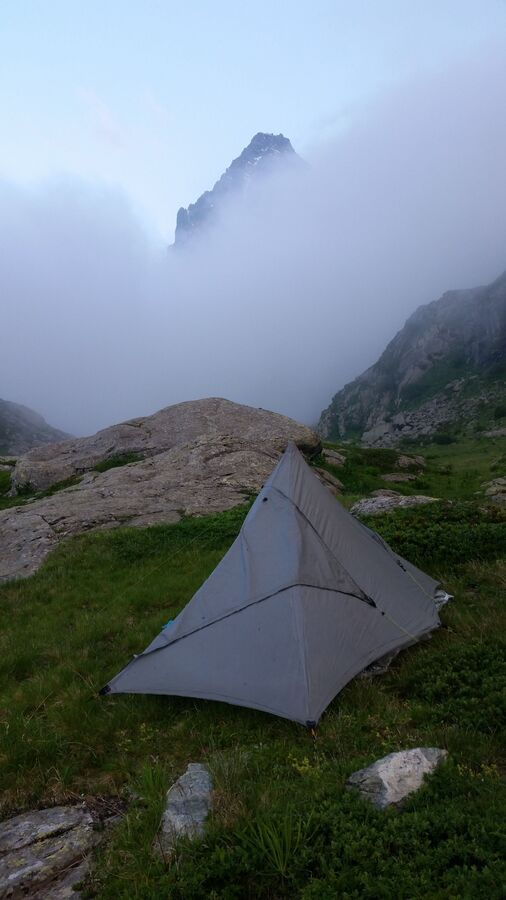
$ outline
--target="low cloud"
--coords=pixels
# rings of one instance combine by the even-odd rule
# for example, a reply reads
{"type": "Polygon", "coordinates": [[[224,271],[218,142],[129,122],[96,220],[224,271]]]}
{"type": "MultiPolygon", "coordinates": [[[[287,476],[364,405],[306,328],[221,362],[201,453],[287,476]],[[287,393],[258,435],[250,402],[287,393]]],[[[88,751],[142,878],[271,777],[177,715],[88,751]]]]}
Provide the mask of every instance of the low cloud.
{"type": "Polygon", "coordinates": [[[488,51],[444,72],[411,83],[359,112],[345,135],[308,153],[309,169],[261,184],[247,204],[231,202],[219,225],[187,252],[167,252],[162,238],[157,245],[146,234],[124,198],[117,193],[69,178],[27,190],[0,182],[0,282],[3,334],[0,364],[0,396],[33,406],[55,426],[83,434],[130,416],[147,414],[169,403],[216,395],[280,411],[312,424],[337,389],[372,363],[416,306],[437,298],[444,290],[487,282],[506,268],[506,178],[503,171],[506,152],[506,61],[500,47],[488,51]]]}

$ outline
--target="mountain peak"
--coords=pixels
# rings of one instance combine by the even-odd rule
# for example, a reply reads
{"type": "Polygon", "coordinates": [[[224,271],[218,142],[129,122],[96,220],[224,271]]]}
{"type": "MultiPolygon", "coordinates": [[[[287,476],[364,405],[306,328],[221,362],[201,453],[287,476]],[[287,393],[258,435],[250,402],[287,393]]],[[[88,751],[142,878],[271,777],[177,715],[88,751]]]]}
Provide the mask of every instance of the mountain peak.
{"type": "Polygon", "coordinates": [[[280,162],[290,161],[298,163],[302,162],[294,150],[289,139],[282,134],[272,134],[259,132],[253,136],[250,142],[232,162],[210,191],[206,191],[192,204],[185,208],[180,208],[177,215],[175,238],[175,245],[180,246],[186,244],[189,239],[199,233],[203,227],[211,224],[216,218],[218,209],[222,200],[235,194],[239,194],[247,188],[251,180],[269,172],[280,162]]]}
{"type": "Polygon", "coordinates": [[[471,434],[498,423],[502,428],[506,415],[504,404],[506,373],[506,272],[489,285],[465,290],[448,291],[439,299],[418,308],[388,345],[377,362],[338,392],[320,418],[319,431],[323,436],[333,439],[359,439],[366,445],[395,446],[404,439],[421,441],[440,432],[447,436],[450,430],[460,428],[471,434]]]}
{"type": "Polygon", "coordinates": [[[252,154],[265,155],[269,153],[280,153],[287,152],[294,153],[290,140],[281,133],[277,135],[267,133],[259,132],[254,135],[249,144],[242,152],[241,157],[252,154]]]}

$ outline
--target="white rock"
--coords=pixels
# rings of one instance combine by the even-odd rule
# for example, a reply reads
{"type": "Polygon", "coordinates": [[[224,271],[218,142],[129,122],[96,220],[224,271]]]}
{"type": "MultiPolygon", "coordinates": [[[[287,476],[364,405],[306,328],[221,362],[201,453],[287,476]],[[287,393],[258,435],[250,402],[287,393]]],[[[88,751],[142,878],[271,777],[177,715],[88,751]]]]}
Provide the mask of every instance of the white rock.
{"type": "Polygon", "coordinates": [[[338,451],[327,448],[322,449],[322,454],[325,460],[335,466],[343,466],[346,461],[346,457],[338,451]]]}
{"type": "Polygon", "coordinates": [[[447,757],[447,751],[436,748],[417,748],[392,753],[383,758],[378,760],[368,767],[357,771],[350,776],[347,781],[347,788],[356,789],[376,807],[382,809],[390,805],[400,805],[411,794],[422,786],[425,776],[433,772],[447,757]]]}
{"type": "Polygon", "coordinates": [[[186,771],[167,792],[165,809],[163,814],[160,831],[154,847],[163,854],[171,852],[178,838],[183,837],[194,839],[203,835],[205,821],[212,806],[212,783],[210,775],[205,765],[190,762],[186,771]]]}
{"type": "Polygon", "coordinates": [[[354,515],[376,515],[391,511],[398,508],[403,508],[435,502],[438,498],[421,495],[405,496],[395,492],[386,490],[384,491],[375,491],[373,496],[357,501],[351,508],[350,512],[354,515]]]}
{"type": "Polygon", "coordinates": [[[482,485],[485,489],[485,493],[490,500],[494,503],[500,505],[506,504],[506,477],[499,477],[482,485]]]}
{"type": "Polygon", "coordinates": [[[399,483],[412,481],[416,480],[417,476],[413,474],[409,473],[401,472],[391,473],[383,474],[381,477],[383,481],[394,483],[399,483]]]}
{"type": "Polygon", "coordinates": [[[415,467],[422,468],[426,465],[424,456],[414,456],[400,455],[397,460],[396,465],[401,468],[410,468],[415,467]]]}

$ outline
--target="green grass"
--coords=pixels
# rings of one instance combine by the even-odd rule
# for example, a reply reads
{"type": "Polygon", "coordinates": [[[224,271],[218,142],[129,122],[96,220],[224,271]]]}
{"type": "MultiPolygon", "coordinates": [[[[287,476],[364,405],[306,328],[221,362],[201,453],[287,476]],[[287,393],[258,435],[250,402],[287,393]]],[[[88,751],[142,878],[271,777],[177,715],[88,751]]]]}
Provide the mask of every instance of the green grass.
{"type": "Polygon", "coordinates": [[[338,449],[346,458],[346,465],[337,467],[325,462],[318,462],[341,480],[345,491],[344,501],[347,506],[365,494],[377,489],[393,489],[405,495],[422,494],[449,500],[476,500],[481,492],[483,483],[506,474],[506,437],[489,438],[479,437],[460,439],[457,443],[445,444],[433,443],[425,445],[410,443],[398,450],[373,448],[363,448],[350,444],[335,444],[328,442],[326,446],[338,449]],[[427,463],[415,481],[400,483],[383,482],[382,474],[399,471],[418,473],[418,469],[398,469],[395,463],[400,452],[411,456],[422,455],[427,463]]]}
{"type": "MultiPolygon", "coordinates": [[[[240,528],[246,507],[204,519],[185,519],[176,525],[89,534],[61,544],[33,578],[0,587],[0,816],[5,817],[26,808],[92,797],[136,797],[99,852],[87,895],[110,900],[157,900],[161,898],[306,898],[498,898],[503,896],[504,860],[505,671],[506,515],[485,507],[472,493],[504,453],[504,441],[426,448],[428,466],[423,478],[445,502],[377,517],[369,522],[399,551],[437,577],[456,598],[442,613],[445,626],[428,641],[401,653],[387,674],[374,680],[354,679],[331,704],[320,724],[316,741],[300,726],[253,710],[184,698],[117,695],[99,697],[97,691],[179,611],[224,554],[240,528]],[[343,788],[349,773],[394,750],[421,745],[447,747],[451,759],[401,812],[378,812],[343,788]],[[215,785],[215,806],[203,841],[182,847],[167,865],[151,852],[167,788],[191,760],[209,764],[215,785]]],[[[346,447],[347,468],[330,469],[347,484],[347,504],[366,485],[384,486],[380,476],[393,468],[391,453],[346,447]]]]}
{"type": "Polygon", "coordinates": [[[45,490],[37,492],[29,482],[17,487],[17,493],[13,496],[8,495],[11,483],[10,473],[0,472],[0,475],[8,475],[8,480],[0,480],[0,509],[10,508],[16,506],[22,506],[32,501],[49,497],[60,491],[78,484],[81,480],[82,476],[72,476],[60,482],[55,483],[45,490]]]}
{"type": "Polygon", "coordinates": [[[135,452],[129,452],[129,453],[114,455],[102,461],[95,466],[94,467],[94,471],[99,472],[104,472],[110,469],[123,466],[143,459],[143,455],[135,452]]]}
{"type": "Polygon", "coordinates": [[[11,481],[11,475],[10,471],[6,470],[0,470],[0,498],[6,495],[10,489],[11,481]]]}

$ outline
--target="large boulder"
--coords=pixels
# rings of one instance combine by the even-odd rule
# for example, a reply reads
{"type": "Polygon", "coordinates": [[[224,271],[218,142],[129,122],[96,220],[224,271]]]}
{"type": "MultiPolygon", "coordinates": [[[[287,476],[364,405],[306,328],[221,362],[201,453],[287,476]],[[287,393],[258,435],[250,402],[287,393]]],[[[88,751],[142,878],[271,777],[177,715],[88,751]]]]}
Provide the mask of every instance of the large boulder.
{"type": "Polygon", "coordinates": [[[347,781],[347,788],[356,789],[377,808],[382,809],[391,805],[400,806],[408,796],[421,787],[426,776],[434,771],[447,757],[447,751],[436,748],[416,748],[392,753],[376,761],[371,765],[352,774],[347,781]]]}
{"type": "MultiPolygon", "coordinates": [[[[206,424],[208,434],[160,452],[154,452],[154,438],[150,437],[152,452],[140,461],[101,472],[87,471],[79,483],[48,496],[0,512],[0,581],[32,575],[50,551],[64,538],[92,530],[126,526],[141,526],[178,522],[183,515],[205,515],[225,510],[245,502],[260,489],[274,467],[288,440],[295,440],[302,448],[317,450],[320,442],[311,430],[279,415],[230,404],[226,401],[200,401],[195,404],[183,404],[182,429],[188,436],[195,430],[188,413],[194,407],[198,425],[206,424]],[[228,411],[227,432],[220,434],[216,426],[225,416],[228,411]],[[213,429],[209,411],[213,407],[219,414],[213,429]],[[243,426],[245,437],[231,433],[239,424],[243,426]]],[[[332,490],[337,491],[340,482],[325,473],[321,477],[332,490]]],[[[65,445],[55,445],[56,452],[65,445]]],[[[68,455],[65,449],[62,459],[68,455]]]]}
{"type": "Polygon", "coordinates": [[[35,448],[18,459],[13,474],[14,489],[28,485],[37,490],[45,490],[53,485],[92,470],[97,465],[113,458],[133,454],[146,458],[186,445],[198,439],[229,435],[251,445],[280,453],[289,441],[293,441],[302,452],[313,453],[320,448],[320,440],[311,429],[277,413],[238,404],[218,397],[200,400],[185,402],[167,407],[150,416],[130,420],[105,429],[92,436],[74,439],[35,448]]]}

